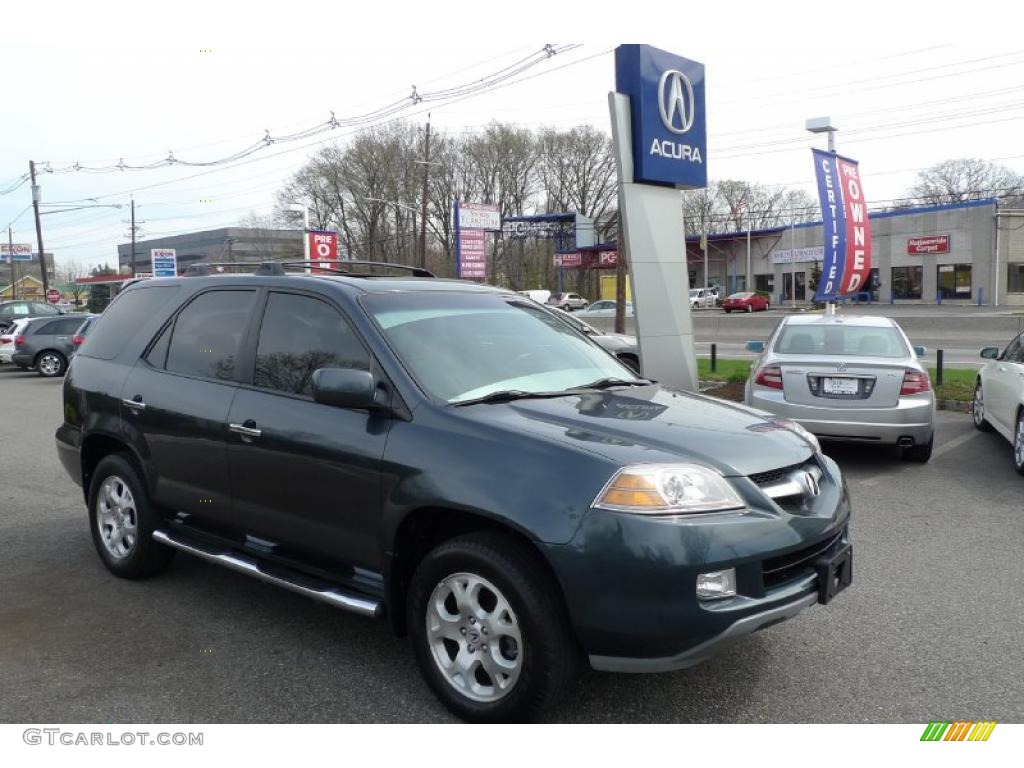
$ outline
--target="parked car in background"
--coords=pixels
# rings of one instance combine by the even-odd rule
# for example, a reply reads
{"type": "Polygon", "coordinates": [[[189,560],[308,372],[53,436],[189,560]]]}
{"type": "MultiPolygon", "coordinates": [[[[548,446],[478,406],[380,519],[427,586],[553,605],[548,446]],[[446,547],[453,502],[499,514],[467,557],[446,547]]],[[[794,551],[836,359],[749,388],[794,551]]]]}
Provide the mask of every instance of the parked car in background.
{"type": "Polygon", "coordinates": [[[17,300],[13,301],[0,302],[0,332],[6,329],[17,319],[28,319],[40,317],[55,316],[64,313],[59,308],[41,301],[27,300],[17,300]]]}
{"type": "Polygon", "coordinates": [[[752,312],[755,311],[766,311],[769,307],[769,301],[766,297],[754,292],[738,292],[726,297],[721,303],[722,309],[727,313],[734,311],[752,312]]]}
{"type": "Polygon", "coordinates": [[[557,308],[550,308],[558,317],[580,332],[588,336],[600,346],[615,356],[635,372],[640,374],[640,361],[636,337],[631,335],[612,333],[602,333],[579,318],[583,313],[569,313],[557,308]]]}
{"type": "Polygon", "coordinates": [[[928,373],[917,358],[924,348],[913,348],[900,327],[889,318],[866,316],[817,315],[784,317],[767,343],[749,342],[749,349],[760,353],[745,387],[745,401],[749,405],[798,422],[820,438],[876,444],[898,445],[907,460],[922,462],[930,460],[933,444],[935,400],[928,373]]]}
{"type": "Polygon", "coordinates": [[[569,311],[585,309],[589,306],[588,300],[576,293],[561,292],[551,294],[547,302],[550,305],[558,307],[565,311],[569,311]]]}
{"type": "Polygon", "coordinates": [[[76,353],[78,349],[84,343],[90,331],[98,320],[101,315],[89,315],[76,331],[72,338],[72,347],[76,353]]]}
{"type": "MultiPolygon", "coordinates": [[[[0,364],[8,364],[12,363],[12,356],[15,348],[14,341],[17,336],[22,333],[25,326],[29,323],[29,319],[23,318],[14,321],[6,330],[0,333],[0,364]]],[[[27,366],[18,366],[24,369],[27,366]]]]}
{"type": "MultiPolygon", "coordinates": [[[[591,304],[586,308],[579,311],[578,314],[582,317],[614,317],[616,309],[616,300],[600,300],[591,304]]],[[[633,306],[632,302],[625,302],[625,312],[626,316],[633,316],[633,306]]]]}
{"type": "Polygon", "coordinates": [[[979,371],[974,394],[973,409],[974,426],[983,431],[995,431],[1013,445],[1013,461],[1017,472],[1024,475],[1024,334],[1016,336],[1002,351],[999,347],[987,347],[981,351],[981,357],[989,360],[979,371]]]}
{"type": "Polygon", "coordinates": [[[76,348],[72,340],[79,328],[89,316],[68,314],[56,318],[48,317],[31,319],[20,334],[14,339],[15,347],[11,360],[16,365],[33,368],[43,377],[54,377],[63,375],[76,348]]]}
{"type": "Polygon", "coordinates": [[[718,294],[714,289],[708,288],[692,288],[689,292],[689,301],[692,309],[715,306],[718,298],[718,294]]]}

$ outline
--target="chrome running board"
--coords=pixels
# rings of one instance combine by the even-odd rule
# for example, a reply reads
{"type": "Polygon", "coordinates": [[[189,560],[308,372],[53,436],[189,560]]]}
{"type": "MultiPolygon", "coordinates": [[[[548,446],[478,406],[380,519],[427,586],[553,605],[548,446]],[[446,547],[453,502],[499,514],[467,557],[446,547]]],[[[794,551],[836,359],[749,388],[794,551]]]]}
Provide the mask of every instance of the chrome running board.
{"type": "Polygon", "coordinates": [[[257,559],[232,551],[206,549],[196,542],[186,541],[167,530],[157,530],[152,534],[153,540],[208,561],[324,603],[368,617],[379,617],[383,611],[380,601],[346,592],[335,586],[309,578],[307,584],[281,576],[265,572],[257,559]]]}

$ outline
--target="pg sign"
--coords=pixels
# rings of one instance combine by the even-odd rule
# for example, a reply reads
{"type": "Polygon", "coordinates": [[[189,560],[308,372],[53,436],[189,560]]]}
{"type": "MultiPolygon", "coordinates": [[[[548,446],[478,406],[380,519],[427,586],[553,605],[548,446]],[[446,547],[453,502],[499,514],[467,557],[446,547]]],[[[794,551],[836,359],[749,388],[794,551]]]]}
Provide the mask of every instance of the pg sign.
{"type": "Polygon", "coordinates": [[[704,65],[647,45],[625,44],[616,48],[616,91],[630,97],[634,182],[681,188],[702,188],[707,185],[704,65]]]}

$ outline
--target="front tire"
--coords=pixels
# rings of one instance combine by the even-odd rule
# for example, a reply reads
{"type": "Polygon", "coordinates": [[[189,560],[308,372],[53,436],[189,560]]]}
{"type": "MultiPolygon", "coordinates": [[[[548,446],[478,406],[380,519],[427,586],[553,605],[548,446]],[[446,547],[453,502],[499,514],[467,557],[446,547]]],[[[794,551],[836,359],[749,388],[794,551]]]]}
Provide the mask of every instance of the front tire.
{"type": "Polygon", "coordinates": [[[1018,474],[1024,475],[1024,408],[1018,412],[1015,431],[1014,448],[1014,467],[1018,474]]]}
{"type": "Polygon", "coordinates": [[[980,380],[976,385],[972,407],[972,417],[974,425],[978,430],[985,432],[990,432],[994,429],[985,417],[985,411],[983,389],[980,380]]]}
{"type": "Polygon", "coordinates": [[[507,534],[487,532],[457,537],[441,544],[426,555],[413,576],[407,603],[409,632],[420,670],[436,696],[456,715],[469,722],[529,721],[564,693],[580,667],[578,647],[554,583],[537,553],[507,534]]]}
{"type": "Polygon", "coordinates": [[[67,368],[67,359],[60,353],[53,350],[46,350],[37,355],[35,360],[34,367],[39,375],[47,378],[58,377],[64,374],[67,368]]]}
{"type": "Polygon", "coordinates": [[[569,312],[573,309],[572,308],[570,304],[566,303],[567,304],[563,304],[562,308],[564,312],[569,312]]]}
{"type": "Polygon", "coordinates": [[[746,307],[746,311],[747,313],[751,313],[753,312],[753,308],[751,304],[747,304],[746,307]]]}
{"type": "Polygon", "coordinates": [[[162,518],[150,500],[137,470],[127,454],[111,454],[102,459],[96,467],[91,480],[88,506],[92,536],[98,553],[106,568],[121,578],[138,579],[154,575],[164,569],[172,560],[175,550],[161,545],[152,539],[153,531],[162,526],[162,518]]]}

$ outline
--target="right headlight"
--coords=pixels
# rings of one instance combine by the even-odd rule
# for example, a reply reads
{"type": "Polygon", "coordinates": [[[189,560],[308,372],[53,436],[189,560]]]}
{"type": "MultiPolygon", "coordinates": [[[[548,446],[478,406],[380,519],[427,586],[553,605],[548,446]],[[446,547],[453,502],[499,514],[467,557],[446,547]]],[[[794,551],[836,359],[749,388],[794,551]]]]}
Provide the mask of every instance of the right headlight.
{"type": "Polygon", "coordinates": [[[595,500],[592,506],[613,511],[647,514],[676,514],[712,512],[743,508],[745,503],[720,473],[708,467],[694,464],[644,464],[624,467],[615,474],[595,500]]]}

